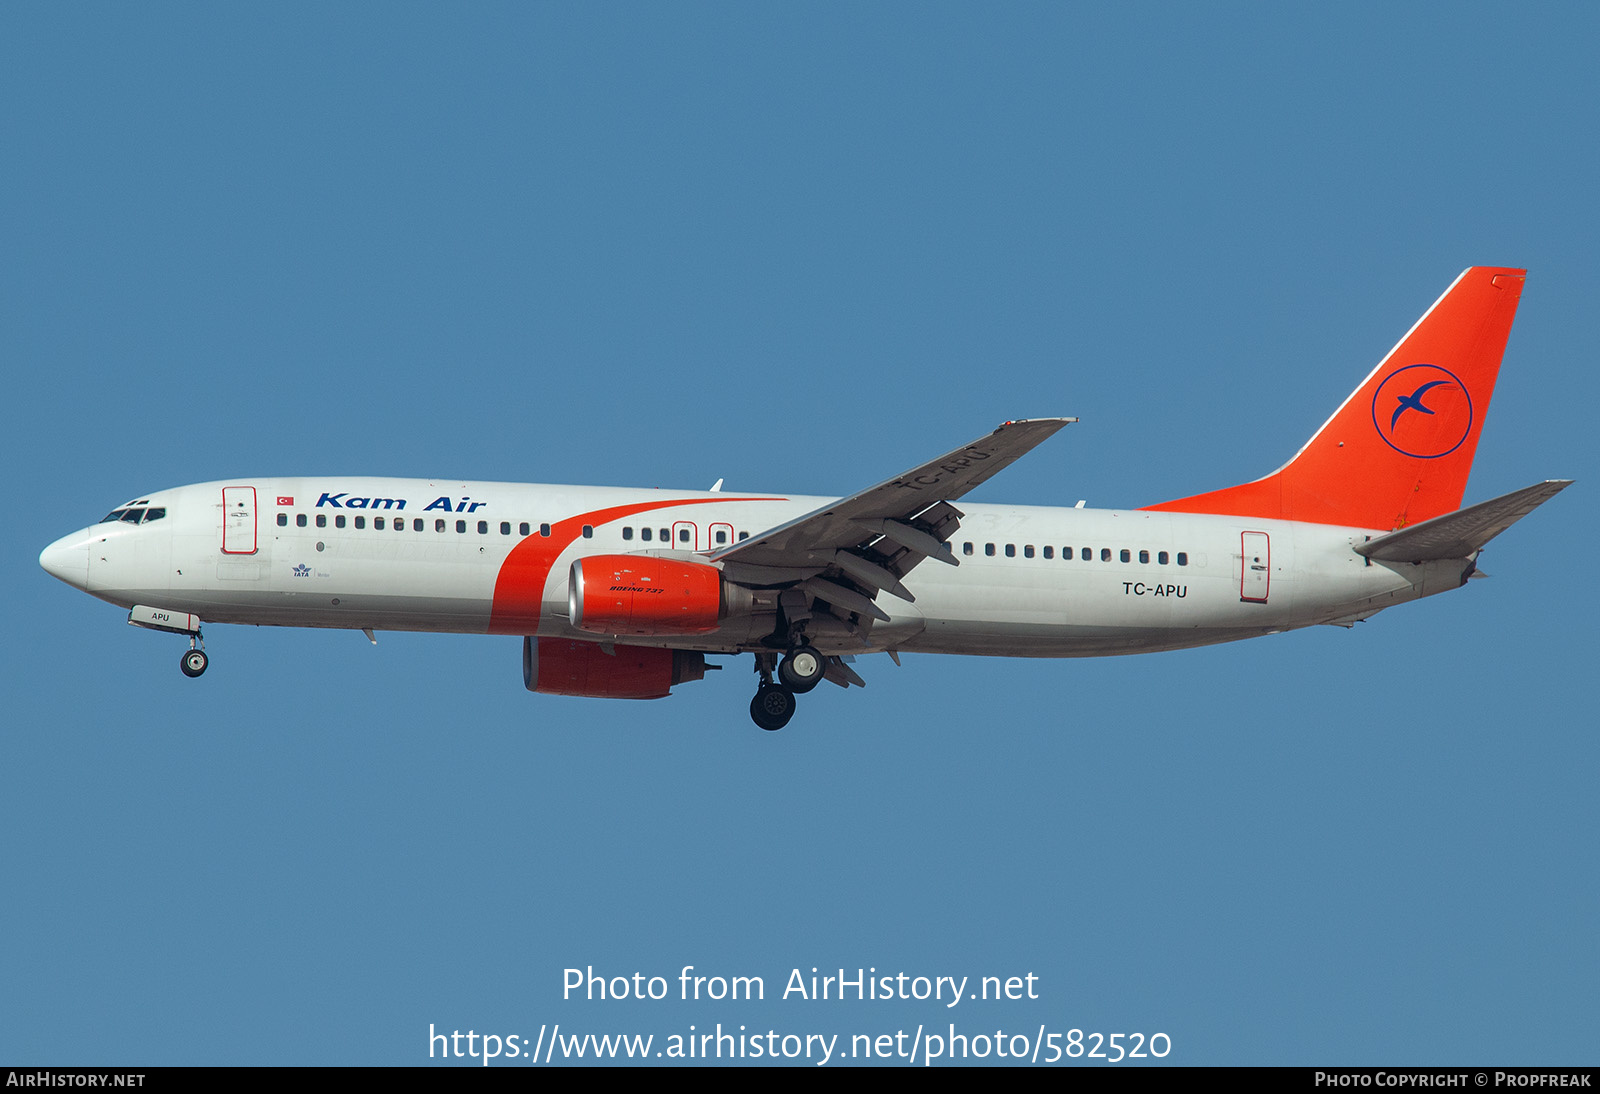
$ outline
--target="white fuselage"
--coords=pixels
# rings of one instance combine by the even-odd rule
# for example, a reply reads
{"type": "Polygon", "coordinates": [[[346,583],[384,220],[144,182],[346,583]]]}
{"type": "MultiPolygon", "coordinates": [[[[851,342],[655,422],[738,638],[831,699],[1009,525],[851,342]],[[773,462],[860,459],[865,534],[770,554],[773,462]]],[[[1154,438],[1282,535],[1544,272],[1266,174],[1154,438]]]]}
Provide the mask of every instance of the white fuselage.
{"type": "MultiPolygon", "coordinates": [[[[140,498],[139,509],[165,509],[161,519],[96,524],[52,544],[40,558],[50,572],[111,603],[191,613],[204,622],[383,630],[530,634],[600,639],[568,624],[568,571],[573,560],[595,554],[657,553],[692,560],[812,511],[831,499],[589,487],[364,478],[276,478],[208,483],[166,490],[140,498]],[[505,615],[505,563],[530,538],[548,557],[535,614],[505,615]]],[[[818,618],[809,633],[823,652],[897,651],[1046,657],[1091,656],[1183,648],[1363,617],[1390,605],[1459,586],[1472,567],[1466,559],[1420,565],[1370,562],[1351,549],[1381,532],[1306,523],[1164,512],[961,503],[961,527],[949,540],[958,567],[926,559],[904,580],[916,603],[880,594],[876,602],[892,619],[864,631],[818,618]]],[[[727,653],[758,648],[775,615],[758,596],[755,612],[728,618],[721,630],[688,638],[627,638],[628,643],[727,653]]]]}

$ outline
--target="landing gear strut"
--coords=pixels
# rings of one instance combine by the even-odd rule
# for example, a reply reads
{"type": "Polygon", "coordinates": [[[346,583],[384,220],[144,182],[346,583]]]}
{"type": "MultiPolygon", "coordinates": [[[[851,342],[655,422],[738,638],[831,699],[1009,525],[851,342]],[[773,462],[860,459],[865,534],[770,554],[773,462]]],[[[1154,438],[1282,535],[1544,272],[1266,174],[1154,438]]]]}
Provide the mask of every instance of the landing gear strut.
{"type": "Polygon", "coordinates": [[[197,630],[191,638],[191,648],[183,654],[180,663],[181,670],[187,677],[194,678],[198,677],[204,673],[208,665],[208,658],[203,648],[203,642],[197,630]]]}

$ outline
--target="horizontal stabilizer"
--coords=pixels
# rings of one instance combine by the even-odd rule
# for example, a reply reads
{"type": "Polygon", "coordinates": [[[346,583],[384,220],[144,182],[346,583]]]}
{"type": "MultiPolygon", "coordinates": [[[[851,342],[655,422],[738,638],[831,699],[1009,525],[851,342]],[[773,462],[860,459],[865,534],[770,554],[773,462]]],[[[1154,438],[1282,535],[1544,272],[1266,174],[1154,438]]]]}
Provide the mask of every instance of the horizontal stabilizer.
{"type": "Polygon", "coordinates": [[[1499,534],[1570,484],[1573,480],[1549,480],[1479,504],[1415,524],[1356,546],[1357,553],[1375,560],[1412,563],[1469,557],[1499,534]]]}

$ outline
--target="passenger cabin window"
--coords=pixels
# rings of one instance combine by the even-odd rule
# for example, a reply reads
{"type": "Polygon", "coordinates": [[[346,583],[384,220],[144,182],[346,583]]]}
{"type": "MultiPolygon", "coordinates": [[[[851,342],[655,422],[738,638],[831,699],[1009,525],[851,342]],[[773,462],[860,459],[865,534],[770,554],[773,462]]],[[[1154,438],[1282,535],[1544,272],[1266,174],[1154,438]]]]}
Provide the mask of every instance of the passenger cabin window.
{"type": "Polygon", "coordinates": [[[487,534],[489,529],[487,521],[478,521],[478,534],[487,534]]]}
{"type": "Polygon", "coordinates": [[[581,529],[582,536],[585,538],[592,538],[594,533],[593,526],[585,524],[581,529]]]}
{"type": "Polygon", "coordinates": [[[456,532],[459,534],[464,534],[467,529],[466,521],[458,519],[455,523],[456,527],[456,532]]]}
{"type": "Polygon", "coordinates": [[[727,544],[727,532],[724,530],[718,530],[715,534],[715,542],[719,545],[727,544]]]}
{"type": "MultiPolygon", "coordinates": [[[[385,517],[374,517],[373,525],[375,530],[385,530],[385,517]]],[[[397,517],[396,522],[397,529],[403,523],[397,517]]]]}
{"type": "Polygon", "coordinates": [[[288,517],[286,513],[280,512],[277,515],[276,522],[279,527],[287,527],[288,523],[288,517]]]}
{"type": "Polygon", "coordinates": [[[1011,557],[1015,557],[1016,553],[1015,545],[1009,543],[1005,545],[1005,556],[1009,558],[1011,557]]]}
{"type": "Polygon", "coordinates": [[[666,528],[661,528],[659,531],[659,540],[664,543],[670,543],[671,539],[670,530],[666,528]]]}
{"type": "Polygon", "coordinates": [[[1069,546],[1063,546],[1061,556],[1063,560],[1073,560],[1073,548],[1069,546]]]}
{"type": "Polygon", "coordinates": [[[520,522],[519,527],[519,534],[525,537],[530,535],[531,527],[528,522],[520,522]]]}
{"type": "Polygon", "coordinates": [[[341,529],[345,528],[346,524],[346,519],[343,514],[335,516],[335,527],[341,529]]]}
{"type": "Polygon", "coordinates": [[[1025,558],[1033,558],[1035,554],[1035,549],[1033,545],[1025,545],[1023,550],[1025,558]]]}
{"type": "Polygon", "coordinates": [[[1176,556],[1177,565],[1182,566],[1188,566],[1188,556],[1186,552],[1178,552],[1176,556]]]}
{"type": "MultiPolygon", "coordinates": [[[[413,523],[413,530],[417,532],[422,532],[425,528],[425,521],[421,518],[414,518],[413,523]]],[[[397,518],[397,526],[402,523],[402,520],[397,518]]]]}
{"type": "Polygon", "coordinates": [[[652,541],[653,531],[650,527],[645,527],[640,530],[641,539],[646,542],[652,541]]]}
{"type": "Polygon", "coordinates": [[[690,531],[687,527],[679,530],[679,542],[688,543],[691,537],[690,531]]]}
{"type": "Polygon", "coordinates": [[[296,515],[296,526],[302,528],[307,527],[307,515],[302,513],[296,515]]]}
{"type": "Polygon", "coordinates": [[[1047,545],[1042,548],[1042,556],[1046,559],[1053,559],[1053,547],[1047,545]]]}
{"type": "Polygon", "coordinates": [[[539,534],[544,537],[550,536],[551,532],[551,527],[549,523],[541,523],[539,527],[539,534]]]}
{"type": "Polygon", "coordinates": [[[1139,561],[1143,564],[1148,564],[1150,560],[1150,554],[1148,550],[1139,550],[1139,561]]]}
{"type": "Polygon", "coordinates": [[[743,540],[748,539],[750,534],[746,531],[743,531],[738,534],[738,539],[742,541],[743,540]]]}
{"type": "Polygon", "coordinates": [[[1111,549],[1102,547],[1100,557],[1101,561],[1106,562],[1110,562],[1112,559],[1112,554],[1111,549]]]}
{"type": "Polygon", "coordinates": [[[1160,551],[1157,556],[1159,564],[1163,566],[1169,564],[1169,553],[1166,551],[1160,551]]]}
{"type": "Polygon", "coordinates": [[[443,518],[435,518],[435,531],[439,533],[446,531],[447,523],[443,518]]]}
{"type": "Polygon", "coordinates": [[[327,519],[325,514],[317,514],[315,522],[318,528],[325,528],[327,525],[327,519]]]}
{"type": "Polygon", "coordinates": [[[963,554],[967,556],[973,555],[974,551],[974,545],[970,542],[963,542],[963,554]]]}
{"type": "Polygon", "coordinates": [[[634,529],[630,526],[625,526],[622,531],[622,537],[624,541],[631,541],[634,536],[634,529]]]}
{"type": "MultiPolygon", "coordinates": [[[[354,518],[354,527],[359,530],[365,528],[366,524],[366,517],[359,515],[354,518]]],[[[379,528],[383,527],[381,523],[382,518],[377,518],[380,522],[377,526],[379,528]]]]}
{"type": "Polygon", "coordinates": [[[995,555],[995,545],[992,543],[985,543],[985,555],[991,557],[995,555]]]}

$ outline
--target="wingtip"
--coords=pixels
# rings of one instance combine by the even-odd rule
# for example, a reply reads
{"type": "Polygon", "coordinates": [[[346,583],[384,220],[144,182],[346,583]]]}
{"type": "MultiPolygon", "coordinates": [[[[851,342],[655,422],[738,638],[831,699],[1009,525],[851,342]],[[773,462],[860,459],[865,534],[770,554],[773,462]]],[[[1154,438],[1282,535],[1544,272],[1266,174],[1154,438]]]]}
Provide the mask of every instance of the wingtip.
{"type": "Polygon", "coordinates": [[[1065,425],[1078,422],[1080,418],[1074,417],[1046,417],[1042,418],[1009,420],[1000,424],[996,431],[1010,427],[1032,425],[1053,425],[1059,428],[1065,425]]]}

